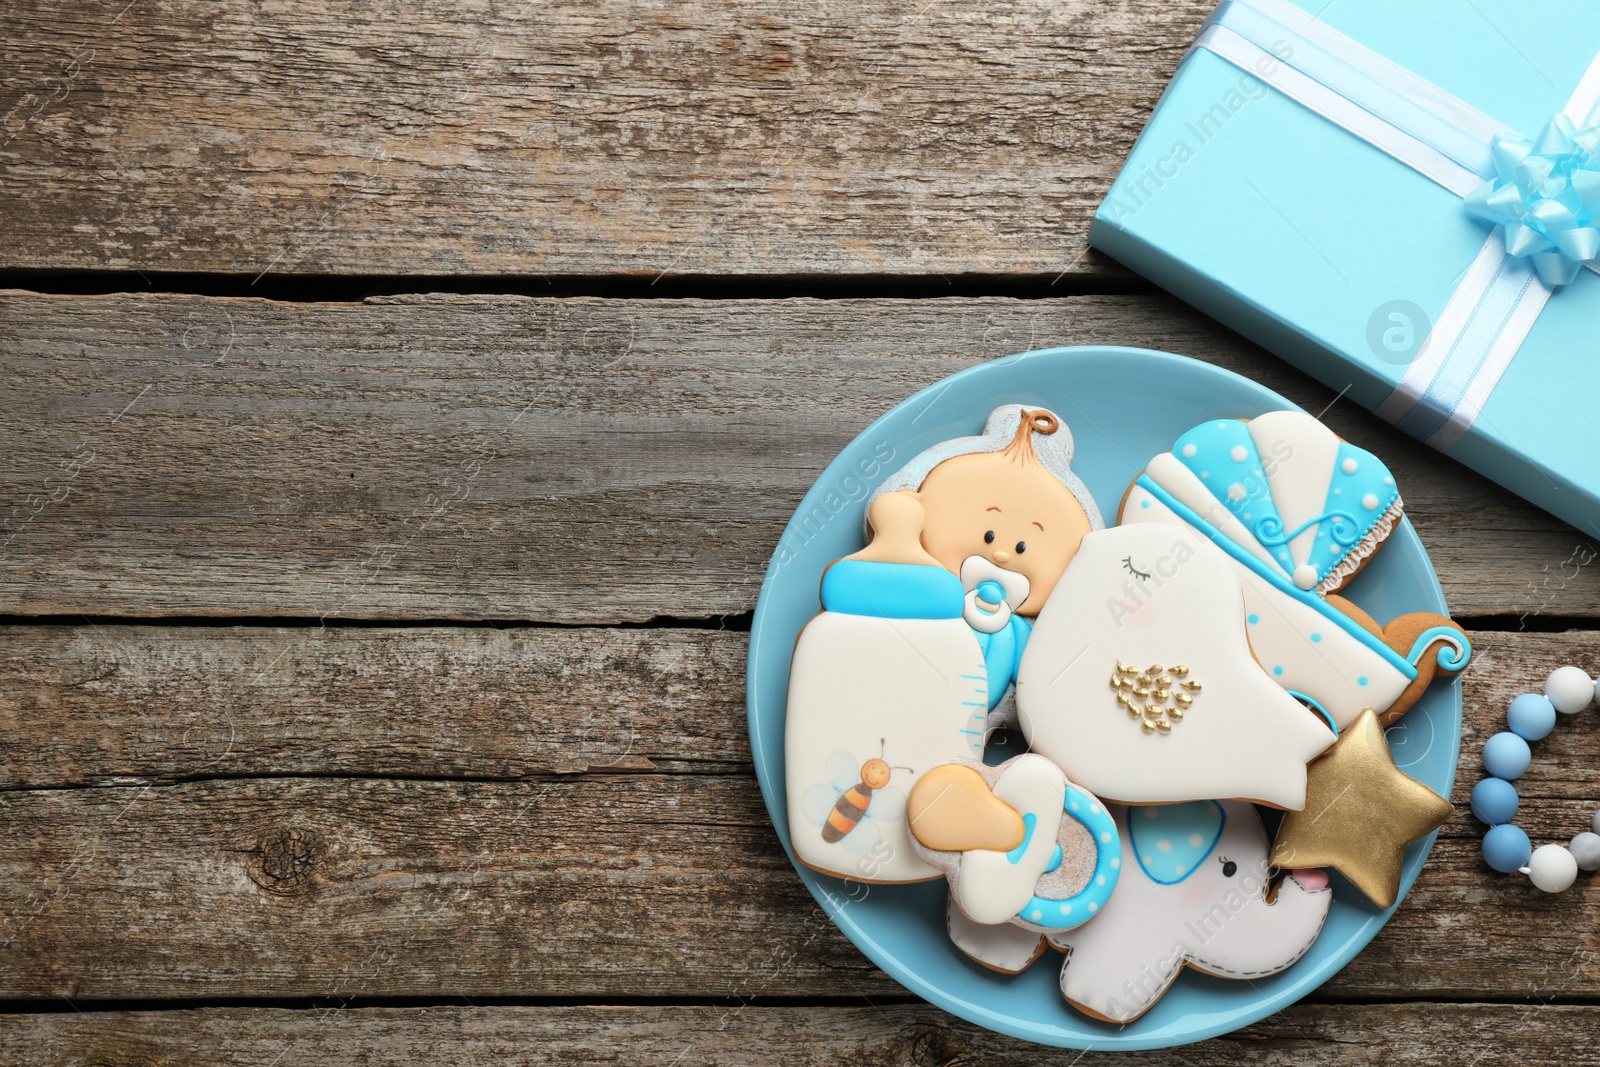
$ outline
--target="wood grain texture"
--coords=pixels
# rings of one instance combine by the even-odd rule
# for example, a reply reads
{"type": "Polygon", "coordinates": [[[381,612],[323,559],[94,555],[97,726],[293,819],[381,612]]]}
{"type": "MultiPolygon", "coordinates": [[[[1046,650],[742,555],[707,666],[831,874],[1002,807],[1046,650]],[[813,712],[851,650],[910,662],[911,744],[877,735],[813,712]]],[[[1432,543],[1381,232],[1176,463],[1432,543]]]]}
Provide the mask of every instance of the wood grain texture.
{"type": "Polygon", "coordinates": [[[0,267],[231,272],[513,275],[1106,273],[1110,261],[1084,255],[1087,224],[1211,2],[989,0],[981,5],[718,3],[474,0],[422,8],[393,0],[338,0],[310,17],[291,6],[163,0],[134,6],[27,0],[0,15],[9,83],[0,104],[0,267]]]}
{"type": "Polygon", "coordinates": [[[726,1067],[759,1062],[801,1067],[1154,1067],[1179,1061],[1198,1067],[1239,1064],[1308,1067],[1379,1062],[1407,1067],[1461,1067],[1466,1064],[1559,1063],[1573,1067],[1600,1062],[1600,1054],[1580,1036],[1600,1028],[1600,1008],[1585,1006],[1446,1004],[1343,1005],[1302,1003],[1228,1036],[1173,1050],[1138,1053],[1050,1049],[991,1033],[924,1005],[793,1007],[522,1007],[331,1008],[300,1011],[242,1008],[177,1011],[0,1016],[0,1041],[36,1067],[157,1063],[173,1067],[274,1062],[407,1067],[420,1062],[671,1067],[686,1064],[726,1067]]]}
{"type": "MultiPolygon", "coordinates": [[[[606,998],[644,995],[695,999],[900,994],[901,988],[860,954],[817,907],[781,851],[751,778],[583,775],[514,783],[303,779],[254,779],[0,794],[0,987],[12,998],[120,999],[425,996],[606,998]]],[[[1478,856],[1479,827],[1462,811],[1449,823],[1415,889],[1370,946],[1322,989],[1325,996],[1370,999],[1443,998],[1569,1000],[1600,994],[1600,896],[1590,891],[1542,896],[1524,880],[1488,872],[1478,856]]],[[[1565,839],[1593,813],[1590,802],[1530,796],[1522,823],[1537,840],[1565,839]]],[[[934,887],[868,890],[906,898],[938,915],[943,893],[934,887]]],[[[1600,749],[1591,736],[1582,749],[1591,766],[1600,749]]]]}
{"type": "MultiPolygon", "coordinates": [[[[1090,297],[1051,300],[649,301],[459,297],[394,298],[355,306],[169,296],[48,297],[12,292],[0,300],[6,392],[0,398],[1,611],[18,614],[335,616],[386,619],[520,619],[591,623],[748,612],[785,524],[823,467],[872,420],[922,387],[982,360],[1063,343],[1119,343],[1186,353],[1252,377],[1315,412],[1328,407],[1335,394],[1171,299],[1090,297]]],[[[1457,614],[1600,617],[1596,542],[1341,401],[1325,415],[1333,429],[1387,458],[1457,614]]],[[[1125,413],[1068,412],[1081,450],[1110,447],[1099,422],[1125,413]]]]}
{"type": "Polygon", "coordinates": [[[88,625],[0,628],[0,789],[268,775],[511,778],[543,773],[741,771],[750,767],[744,696],[745,635],[693,630],[413,628],[223,628],[88,625]]]}
{"type": "Polygon", "coordinates": [[[511,783],[279,778],[0,794],[0,822],[7,847],[0,859],[0,987],[22,997],[176,997],[333,995],[722,996],[799,994],[849,980],[880,990],[892,988],[818,910],[778,847],[751,778],[587,774],[511,783]]]}
{"type": "MultiPolygon", "coordinates": [[[[913,1000],[842,937],[788,865],[752,777],[743,706],[745,634],[586,625],[746,613],[799,498],[846,441],[906,395],[976,361],[1062,343],[1137,344],[1195,355],[1258,380],[1315,412],[1336,394],[1169,299],[642,301],[430,296],[302,305],[178,296],[68,298],[6,291],[0,305],[0,615],[253,617],[256,626],[15,625],[0,627],[0,997],[41,1011],[0,1016],[0,1060],[45,1064],[378,1063],[1091,1065],[1112,1057],[1043,1050],[972,1027],[913,1000]],[[53,1012],[62,1002],[297,998],[413,997],[437,1007],[53,1012]],[[484,622],[498,626],[277,627],[271,618],[484,622]],[[543,1006],[473,1006],[478,997],[549,998],[543,1006]]],[[[444,6],[337,0],[311,14],[277,2],[22,0],[0,9],[0,269],[408,277],[784,279],[1055,278],[1084,292],[1131,275],[1084,244],[1089,220],[1212,0],[842,4],[461,0],[444,6]]],[[[1563,661],[1600,672],[1600,633],[1476,633],[1455,815],[1409,900],[1375,942],[1309,1002],[1180,1055],[1191,1063],[1593,1063],[1600,997],[1600,897],[1591,878],[1556,898],[1483,868],[1464,798],[1507,699],[1563,661]]],[[[1457,614],[1464,619],[1600,621],[1599,533],[1566,527],[1340,402],[1329,425],[1390,460],[1457,614]]],[[[1586,822],[1600,788],[1600,718],[1589,714],[1542,741],[1519,819],[1537,841],[1563,840],[1586,822]]],[[[1442,741],[1397,730],[1397,755],[1442,741]]]]}
{"type": "MultiPolygon", "coordinates": [[[[184,729],[217,730],[195,707],[211,696],[153,697],[183,684],[194,668],[175,669],[170,680],[100,677],[72,696],[60,662],[77,654],[92,679],[104,645],[6,637],[40,665],[19,694],[16,666],[7,666],[5,706],[28,705],[3,732],[20,732],[14,755],[67,730],[103,753],[96,773],[205,778],[180,783],[0,791],[0,988],[17,997],[525,996],[873,996],[901,991],[859,954],[816,907],[783,854],[749,773],[579,773],[490,781],[375,778],[436,760],[454,775],[555,761],[528,743],[521,710],[501,702],[475,708],[465,694],[474,676],[500,686],[499,654],[533,654],[532,676],[562,679],[560,700],[582,705],[597,683],[553,669],[561,655],[605,657],[635,634],[579,633],[566,650],[521,648],[485,631],[476,650],[451,629],[429,636],[410,670],[393,645],[418,631],[361,630],[303,650],[295,671],[233,707],[238,739],[220,761],[202,746],[168,745],[184,729]],[[454,741],[444,724],[458,699],[467,707],[466,754],[436,755],[454,741]],[[317,723],[319,703],[337,701],[334,679],[362,676],[348,709],[317,723]],[[433,713],[385,717],[374,703],[389,688],[401,704],[437,703],[433,713]],[[437,646],[447,641],[464,654],[453,669],[437,646]]],[[[1540,1001],[1600,995],[1600,894],[1584,890],[1548,897],[1481,864],[1478,826],[1465,811],[1482,737],[1501,728],[1505,703],[1561,662],[1600,672],[1600,634],[1478,634],[1479,662],[1469,673],[1457,808],[1412,894],[1374,943],[1325,987],[1327,996],[1400,1000],[1428,997],[1540,1001]]],[[[1587,824],[1600,791],[1600,717],[1578,717],[1541,743],[1537,767],[1522,780],[1522,824],[1536,841],[1565,840],[1587,824]]],[[[738,744],[737,671],[672,669],[663,677],[670,710],[639,751],[682,757],[693,741],[671,738],[672,706],[721,708],[707,733],[738,744]]],[[[236,630],[187,640],[159,637],[173,663],[187,652],[231,647],[210,660],[221,693],[278,643],[278,633],[262,631],[259,656],[242,655],[236,630]]],[[[714,662],[738,662],[743,635],[643,631],[663,644],[660,663],[692,663],[703,645],[721,646],[714,662]]],[[[1410,746],[1445,743],[1409,730],[1392,735],[1399,762],[1416,758],[1410,746]]],[[[929,894],[928,907],[939,907],[938,887],[867,891],[929,894]]],[[[536,687],[529,697],[535,717],[551,696],[536,687]]],[[[742,747],[717,758],[747,760],[742,747]]]]}

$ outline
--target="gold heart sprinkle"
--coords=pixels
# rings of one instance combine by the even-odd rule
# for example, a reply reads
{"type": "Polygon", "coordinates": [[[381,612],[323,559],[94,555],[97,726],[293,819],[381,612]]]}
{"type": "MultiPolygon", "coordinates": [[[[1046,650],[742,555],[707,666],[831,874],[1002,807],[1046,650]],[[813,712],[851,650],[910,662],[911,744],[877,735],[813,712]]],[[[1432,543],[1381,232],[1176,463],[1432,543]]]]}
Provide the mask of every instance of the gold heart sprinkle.
{"type": "Polygon", "coordinates": [[[1201,691],[1201,683],[1188,679],[1189,667],[1180,664],[1165,669],[1158,663],[1146,669],[1125,664],[1118,659],[1111,681],[1117,704],[1126,710],[1129,717],[1138,720],[1145,734],[1169,734],[1174,724],[1183,720],[1186,712],[1195,703],[1195,695],[1201,691]]]}

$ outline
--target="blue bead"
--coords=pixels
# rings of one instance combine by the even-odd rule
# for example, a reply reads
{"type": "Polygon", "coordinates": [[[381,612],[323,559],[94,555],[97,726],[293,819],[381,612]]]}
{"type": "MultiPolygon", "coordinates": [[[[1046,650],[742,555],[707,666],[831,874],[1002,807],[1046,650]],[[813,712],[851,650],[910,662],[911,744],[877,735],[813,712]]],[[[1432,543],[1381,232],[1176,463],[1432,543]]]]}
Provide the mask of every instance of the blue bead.
{"type": "Polygon", "coordinates": [[[1483,750],[1483,764],[1490,774],[1508,781],[1515,780],[1527,770],[1531,762],[1531,750],[1526,740],[1513,733],[1503,731],[1492,736],[1486,741],[1483,750]]]}
{"type": "Polygon", "coordinates": [[[987,580],[980,583],[977,588],[978,597],[988,604],[1000,604],[1004,599],[1004,589],[998,581],[987,580]]]}
{"type": "Polygon", "coordinates": [[[1519,807],[1519,797],[1516,789],[1509,781],[1496,777],[1489,777],[1478,782],[1473,788],[1470,801],[1472,813],[1479,821],[1491,826],[1511,822],[1519,807]]]}
{"type": "Polygon", "coordinates": [[[1485,860],[1495,870],[1504,873],[1516,871],[1528,864],[1532,854],[1531,844],[1525,832],[1513,824],[1504,824],[1491,827],[1483,837],[1482,849],[1485,860]]]}
{"type": "Polygon", "coordinates": [[[1516,697],[1509,706],[1507,719],[1510,730],[1528,741],[1540,740],[1550,734],[1557,720],[1557,713],[1551,701],[1543,694],[1527,693],[1516,697]]]}

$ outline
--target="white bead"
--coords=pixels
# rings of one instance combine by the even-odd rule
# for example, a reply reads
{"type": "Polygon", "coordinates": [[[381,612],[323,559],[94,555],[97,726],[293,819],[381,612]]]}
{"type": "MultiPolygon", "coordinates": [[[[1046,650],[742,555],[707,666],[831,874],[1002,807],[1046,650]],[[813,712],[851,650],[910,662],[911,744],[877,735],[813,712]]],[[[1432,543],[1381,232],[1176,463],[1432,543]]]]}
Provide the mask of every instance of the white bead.
{"type": "Polygon", "coordinates": [[[1293,571],[1292,578],[1296,586],[1303,590],[1310,590],[1318,584],[1318,570],[1310,564],[1301,564],[1293,571]]]}
{"type": "Polygon", "coordinates": [[[1586,871],[1600,870],[1600,834],[1584,832],[1574,836],[1569,846],[1580,869],[1586,871]]]}
{"type": "Polygon", "coordinates": [[[1578,865],[1572,853],[1563,846],[1551,844],[1539,847],[1532,854],[1527,870],[1530,879],[1536,887],[1548,893],[1562,892],[1572,886],[1577,877],[1578,865]]]}
{"type": "Polygon", "coordinates": [[[1595,682],[1580,668],[1573,666],[1563,666],[1551,673],[1546,682],[1545,694],[1559,712],[1566,715],[1572,715],[1584,709],[1595,699],[1595,682]]]}

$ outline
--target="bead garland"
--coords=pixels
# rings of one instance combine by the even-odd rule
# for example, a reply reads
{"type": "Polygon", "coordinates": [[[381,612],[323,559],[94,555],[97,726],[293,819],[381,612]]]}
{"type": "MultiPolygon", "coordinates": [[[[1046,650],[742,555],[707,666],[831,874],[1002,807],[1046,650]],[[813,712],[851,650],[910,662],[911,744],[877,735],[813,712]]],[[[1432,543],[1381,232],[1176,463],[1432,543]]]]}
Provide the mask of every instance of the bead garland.
{"type": "Polygon", "coordinates": [[[1600,810],[1593,817],[1590,830],[1577,834],[1567,847],[1550,843],[1533,850],[1527,834],[1512,822],[1520,802],[1513,781],[1527,770],[1531,762],[1530,742],[1545,738],[1553,729],[1559,716],[1573,716],[1600,699],[1600,683],[1575,666],[1562,666],[1549,675],[1543,694],[1525,693],[1512,700],[1507,713],[1508,730],[1493,735],[1484,743],[1482,761],[1490,775],[1472,789],[1470,804],[1474,816],[1489,826],[1482,843],[1483,856],[1491,868],[1504,873],[1517,872],[1527,875],[1537,889],[1558,894],[1574,884],[1579,870],[1600,870],[1600,810]]]}

